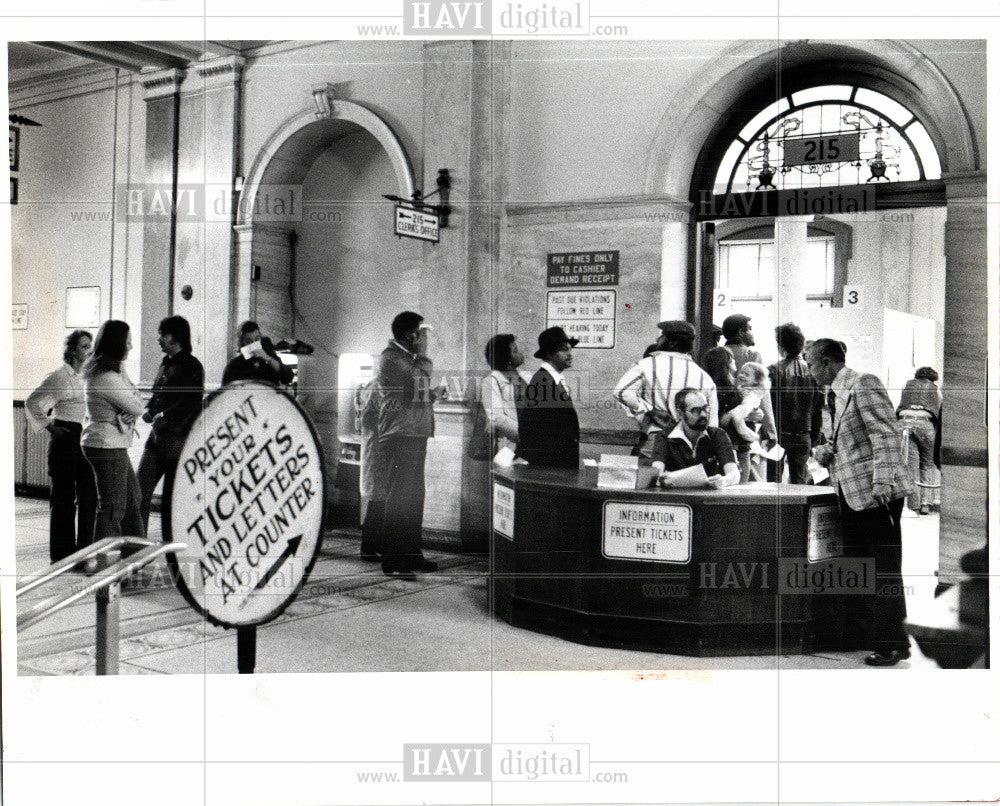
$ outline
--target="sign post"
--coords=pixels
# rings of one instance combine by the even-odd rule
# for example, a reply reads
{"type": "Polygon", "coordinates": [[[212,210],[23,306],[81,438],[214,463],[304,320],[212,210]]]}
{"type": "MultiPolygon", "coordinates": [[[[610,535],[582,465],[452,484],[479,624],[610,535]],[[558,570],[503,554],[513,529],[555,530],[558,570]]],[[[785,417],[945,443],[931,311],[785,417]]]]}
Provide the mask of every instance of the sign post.
{"type": "Polygon", "coordinates": [[[314,427],[299,405],[282,391],[262,383],[247,382],[228,385],[211,396],[185,440],[172,485],[165,493],[164,539],[184,541],[189,549],[167,557],[181,592],[189,604],[213,624],[237,629],[238,671],[252,673],[256,657],[256,627],[278,617],[298,594],[316,559],[322,537],[325,505],[325,477],[323,457],[314,427]]]}

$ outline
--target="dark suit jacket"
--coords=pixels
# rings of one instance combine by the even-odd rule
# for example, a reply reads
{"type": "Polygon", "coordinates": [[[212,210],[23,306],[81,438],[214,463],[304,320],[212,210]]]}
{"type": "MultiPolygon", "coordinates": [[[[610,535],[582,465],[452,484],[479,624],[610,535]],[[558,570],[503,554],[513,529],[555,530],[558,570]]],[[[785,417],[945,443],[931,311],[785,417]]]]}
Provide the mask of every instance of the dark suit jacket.
{"type": "Polygon", "coordinates": [[[579,470],[579,422],[573,403],[568,394],[558,386],[549,372],[543,368],[535,372],[518,406],[519,438],[517,456],[526,460],[532,465],[556,467],[579,470]]]}

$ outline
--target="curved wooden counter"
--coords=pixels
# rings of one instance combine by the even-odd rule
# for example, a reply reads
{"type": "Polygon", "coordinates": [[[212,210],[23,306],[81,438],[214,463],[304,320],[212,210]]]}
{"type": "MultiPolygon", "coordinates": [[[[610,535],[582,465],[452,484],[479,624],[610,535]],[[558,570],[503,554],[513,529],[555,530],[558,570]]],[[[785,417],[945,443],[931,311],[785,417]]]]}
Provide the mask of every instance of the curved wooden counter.
{"type": "Polygon", "coordinates": [[[834,646],[845,649],[850,643],[843,634],[844,611],[852,597],[831,593],[842,550],[837,499],[830,487],[757,483],[716,490],[613,490],[596,488],[580,473],[522,466],[495,470],[493,481],[493,587],[497,614],[512,623],[549,631],[568,632],[578,640],[660,648],[677,653],[713,655],[792,653],[834,646]]]}

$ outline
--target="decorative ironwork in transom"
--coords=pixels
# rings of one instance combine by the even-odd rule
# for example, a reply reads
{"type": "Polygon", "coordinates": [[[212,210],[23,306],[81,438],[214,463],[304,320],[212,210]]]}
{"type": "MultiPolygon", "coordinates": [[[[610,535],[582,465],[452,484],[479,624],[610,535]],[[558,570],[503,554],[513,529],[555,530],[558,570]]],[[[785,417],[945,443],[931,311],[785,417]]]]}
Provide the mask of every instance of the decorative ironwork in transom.
{"type": "Polygon", "coordinates": [[[857,86],[825,85],[792,93],[779,99],[757,114],[741,130],[722,158],[715,180],[715,193],[824,187],[933,179],[940,179],[940,162],[935,147],[925,127],[907,108],[883,94],[857,86]]]}

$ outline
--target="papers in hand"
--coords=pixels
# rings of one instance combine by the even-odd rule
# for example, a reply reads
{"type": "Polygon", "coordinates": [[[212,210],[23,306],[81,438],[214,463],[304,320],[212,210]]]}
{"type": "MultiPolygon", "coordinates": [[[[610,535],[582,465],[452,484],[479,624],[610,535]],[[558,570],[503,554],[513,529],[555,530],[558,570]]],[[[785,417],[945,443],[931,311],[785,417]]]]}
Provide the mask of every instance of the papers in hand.
{"type": "Polygon", "coordinates": [[[829,473],[828,469],[824,467],[814,458],[810,456],[807,460],[807,470],[811,477],[814,484],[819,484],[829,478],[829,473]]]}
{"type": "Polygon", "coordinates": [[[676,471],[669,471],[661,475],[660,482],[661,486],[675,488],[691,488],[704,487],[708,486],[708,478],[705,472],[703,465],[699,463],[687,468],[676,471]]]}
{"type": "Polygon", "coordinates": [[[266,355],[260,340],[258,340],[250,344],[241,347],[240,351],[245,359],[250,360],[254,355],[261,356],[266,355]]]}
{"type": "Polygon", "coordinates": [[[503,446],[497,453],[493,459],[493,463],[503,467],[508,467],[513,465],[515,456],[514,451],[508,446],[503,446]]]}
{"type": "Polygon", "coordinates": [[[753,442],[750,446],[750,452],[771,461],[779,461],[785,456],[785,449],[781,446],[777,444],[773,446],[770,450],[764,451],[759,442],[753,442]]]}

